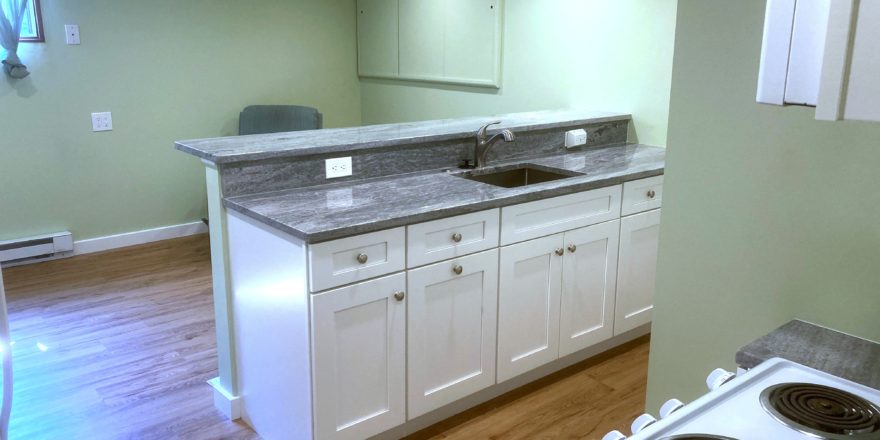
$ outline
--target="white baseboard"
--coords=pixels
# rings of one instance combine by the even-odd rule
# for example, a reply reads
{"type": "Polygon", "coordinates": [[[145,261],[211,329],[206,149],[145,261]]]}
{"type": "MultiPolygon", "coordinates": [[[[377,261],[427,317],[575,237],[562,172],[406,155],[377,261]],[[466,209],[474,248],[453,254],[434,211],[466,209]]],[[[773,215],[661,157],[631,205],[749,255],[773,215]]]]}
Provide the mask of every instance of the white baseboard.
{"type": "Polygon", "coordinates": [[[152,242],[184,237],[208,232],[208,227],[201,221],[162,227],[114,235],[83,240],[74,241],[74,255],[86,254],[91,253],[144,244],[152,242]]]}
{"type": "Polygon", "coordinates": [[[220,378],[218,377],[206,381],[213,388],[214,396],[214,407],[231,420],[236,420],[241,418],[241,402],[240,397],[231,395],[220,383],[220,378]]]}

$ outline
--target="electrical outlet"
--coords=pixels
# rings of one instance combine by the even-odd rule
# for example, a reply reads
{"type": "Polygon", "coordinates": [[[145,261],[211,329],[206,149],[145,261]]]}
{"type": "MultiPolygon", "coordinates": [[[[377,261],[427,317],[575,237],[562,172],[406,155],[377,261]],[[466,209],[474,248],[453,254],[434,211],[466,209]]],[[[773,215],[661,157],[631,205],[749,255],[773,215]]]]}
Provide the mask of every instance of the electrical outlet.
{"type": "Polygon", "coordinates": [[[566,132],[565,139],[565,147],[570,148],[585,145],[587,141],[588,136],[586,130],[582,129],[578,129],[576,130],[571,130],[566,132]]]}
{"type": "Polygon", "coordinates": [[[100,112],[91,114],[92,122],[92,128],[93,132],[106,131],[112,131],[112,114],[109,112],[100,112]]]}
{"type": "Polygon", "coordinates": [[[71,45],[80,45],[80,36],[79,29],[78,25],[65,25],[66,44],[71,45]]]}
{"type": "Polygon", "coordinates": [[[334,178],[343,177],[352,175],[352,162],[351,157],[344,157],[325,160],[326,176],[327,179],[334,178]]]}

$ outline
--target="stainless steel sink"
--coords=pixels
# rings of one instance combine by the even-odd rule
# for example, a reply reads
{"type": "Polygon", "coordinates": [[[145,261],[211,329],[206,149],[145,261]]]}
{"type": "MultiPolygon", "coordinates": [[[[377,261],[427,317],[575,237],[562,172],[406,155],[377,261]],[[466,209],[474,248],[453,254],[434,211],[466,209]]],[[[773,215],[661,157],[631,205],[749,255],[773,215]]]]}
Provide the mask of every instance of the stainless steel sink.
{"type": "Polygon", "coordinates": [[[501,167],[485,170],[476,170],[458,174],[454,176],[506,188],[512,188],[519,187],[563,179],[583,175],[583,174],[571,171],[540,166],[532,164],[520,164],[512,166],[501,167]]]}

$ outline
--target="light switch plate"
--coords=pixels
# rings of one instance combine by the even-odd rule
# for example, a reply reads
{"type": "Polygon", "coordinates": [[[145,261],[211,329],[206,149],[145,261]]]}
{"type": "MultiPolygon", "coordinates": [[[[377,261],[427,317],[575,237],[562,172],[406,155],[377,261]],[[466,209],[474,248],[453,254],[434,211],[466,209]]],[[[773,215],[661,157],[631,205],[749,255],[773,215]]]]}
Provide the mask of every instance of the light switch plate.
{"type": "Polygon", "coordinates": [[[327,179],[334,178],[343,177],[352,175],[352,160],[350,156],[346,157],[329,159],[325,160],[326,176],[327,179]]]}
{"type": "Polygon", "coordinates": [[[112,114],[109,112],[101,112],[97,113],[91,113],[92,123],[92,128],[93,132],[108,131],[112,131],[112,114]]]}
{"type": "Polygon", "coordinates": [[[80,34],[78,25],[65,25],[66,44],[71,45],[80,45],[80,34]]]}

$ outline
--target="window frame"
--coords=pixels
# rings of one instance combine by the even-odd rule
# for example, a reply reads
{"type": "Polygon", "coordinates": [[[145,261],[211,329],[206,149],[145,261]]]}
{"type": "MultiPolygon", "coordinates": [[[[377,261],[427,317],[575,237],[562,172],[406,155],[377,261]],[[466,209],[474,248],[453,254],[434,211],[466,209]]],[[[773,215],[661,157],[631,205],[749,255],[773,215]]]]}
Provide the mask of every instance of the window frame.
{"type": "Polygon", "coordinates": [[[20,37],[18,42],[27,42],[32,43],[45,42],[45,37],[43,29],[40,0],[28,0],[28,8],[33,7],[34,18],[34,22],[36,30],[36,35],[31,37],[20,37]]]}

